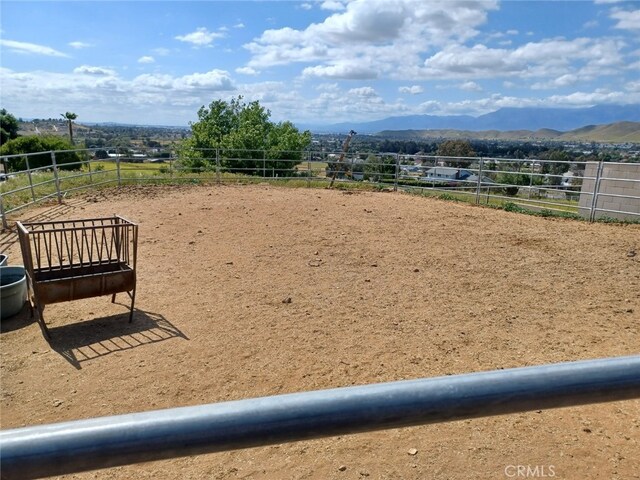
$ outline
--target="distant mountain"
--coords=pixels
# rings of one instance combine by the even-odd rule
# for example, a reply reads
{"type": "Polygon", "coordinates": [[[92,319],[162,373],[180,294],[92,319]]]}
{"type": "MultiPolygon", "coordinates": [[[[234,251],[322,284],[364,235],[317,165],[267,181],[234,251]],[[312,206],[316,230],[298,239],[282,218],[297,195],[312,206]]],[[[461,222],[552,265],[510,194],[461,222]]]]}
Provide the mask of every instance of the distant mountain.
{"type": "Polygon", "coordinates": [[[486,130],[480,131],[445,129],[411,130],[390,130],[377,133],[381,137],[400,140],[419,139],[458,139],[481,140],[523,140],[528,141],[541,140],[625,143],[640,143],[640,122],[617,122],[612,124],[600,125],[590,125],[565,132],[547,128],[535,130],[508,130],[504,131],[496,130],[486,130]]]}
{"type": "Polygon", "coordinates": [[[381,131],[398,130],[433,130],[437,129],[479,131],[494,130],[502,131],[509,130],[531,130],[550,129],[564,131],[580,128],[586,125],[600,125],[626,121],[633,122],[640,122],[640,105],[617,106],[613,105],[603,105],[585,108],[503,108],[491,113],[475,117],[464,115],[445,116],[423,115],[397,116],[369,122],[347,122],[323,126],[299,125],[300,128],[307,129],[317,133],[338,133],[347,132],[352,129],[361,134],[373,134],[381,131]]]}

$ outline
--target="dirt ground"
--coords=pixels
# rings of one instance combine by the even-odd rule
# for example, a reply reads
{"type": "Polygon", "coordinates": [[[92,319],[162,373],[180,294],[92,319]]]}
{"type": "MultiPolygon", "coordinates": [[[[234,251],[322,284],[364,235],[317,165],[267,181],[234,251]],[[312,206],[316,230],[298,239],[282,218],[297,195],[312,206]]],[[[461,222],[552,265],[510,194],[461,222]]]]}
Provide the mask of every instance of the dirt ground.
{"type": "MultiPolygon", "coordinates": [[[[137,308],[133,324],[127,324],[126,294],[114,305],[105,297],[48,306],[45,311],[53,336],[49,345],[26,311],[3,323],[1,339],[2,428],[6,428],[310,390],[638,353],[640,349],[640,225],[586,224],[570,220],[541,218],[398,193],[295,189],[260,186],[133,187],[72,198],[63,204],[24,211],[17,219],[36,220],[122,215],[140,224],[137,308]]],[[[617,479],[640,478],[640,400],[540,411],[322,439],[127,466],[69,476],[73,478],[320,479],[427,479],[514,478],[512,465],[539,466],[545,476],[566,479],[602,478],[617,479]]],[[[13,264],[22,263],[16,234],[4,232],[1,247],[13,264]]]]}

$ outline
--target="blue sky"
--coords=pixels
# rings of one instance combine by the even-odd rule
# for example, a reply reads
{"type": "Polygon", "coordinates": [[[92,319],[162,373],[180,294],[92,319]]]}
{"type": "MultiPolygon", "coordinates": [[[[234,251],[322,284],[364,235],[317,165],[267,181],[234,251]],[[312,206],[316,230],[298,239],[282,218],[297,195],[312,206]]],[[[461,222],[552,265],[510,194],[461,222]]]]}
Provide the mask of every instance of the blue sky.
{"type": "Polygon", "coordinates": [[[78,122],[118,122],[163,125],[184,125],[196,120],[199,107],[215,100],[243,95],[246,100],[258,100],[272,112],[272,119],[316,124],[373,120],[391,116],[417,114],[482,114],[504,107],[580,107],[601,104],[640,104],[640,2],[606,0],[561,2],[525,1],[336,0],[318,1],[158,1],[4,1],[0,2],[0,105],[21,118],[49,118],[70,110],[78,114],[78,122]]]}

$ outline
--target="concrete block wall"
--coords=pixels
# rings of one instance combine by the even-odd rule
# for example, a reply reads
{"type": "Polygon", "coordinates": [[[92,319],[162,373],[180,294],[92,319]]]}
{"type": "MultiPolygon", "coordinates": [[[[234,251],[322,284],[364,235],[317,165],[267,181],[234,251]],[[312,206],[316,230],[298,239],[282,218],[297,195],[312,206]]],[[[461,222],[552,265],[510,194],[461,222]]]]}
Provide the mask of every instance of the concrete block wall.
{"type": "MultiPolygon", "coordinates": [[[[609,217],[624,220],[631,220],[640,221],[640,163],[603,163],[595,207],[596,209],[595,218],[609,217]],[[600,210],[614,210],[614,212],[600,210]]],[[[590,209],[592,204],[599,162],[588,162],[585,169],[579,202],[579,213],[587,219],[590,215],[590,209]]]]}

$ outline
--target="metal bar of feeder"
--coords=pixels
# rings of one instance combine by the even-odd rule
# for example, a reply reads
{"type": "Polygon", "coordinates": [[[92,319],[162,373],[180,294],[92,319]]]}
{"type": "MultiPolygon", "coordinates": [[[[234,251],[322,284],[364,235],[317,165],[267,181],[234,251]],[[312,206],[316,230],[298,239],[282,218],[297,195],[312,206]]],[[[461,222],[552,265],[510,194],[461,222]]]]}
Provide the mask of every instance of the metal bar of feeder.
{"type": "Polygon", "coordinates": [[[37,478],[148,461],[330,436],[542,409],[601,402],[640,398],[640,356],[632,356],[538,366],[308,392],[99,418],[0,431],[0,457],[3,478],[37,478]]]}

